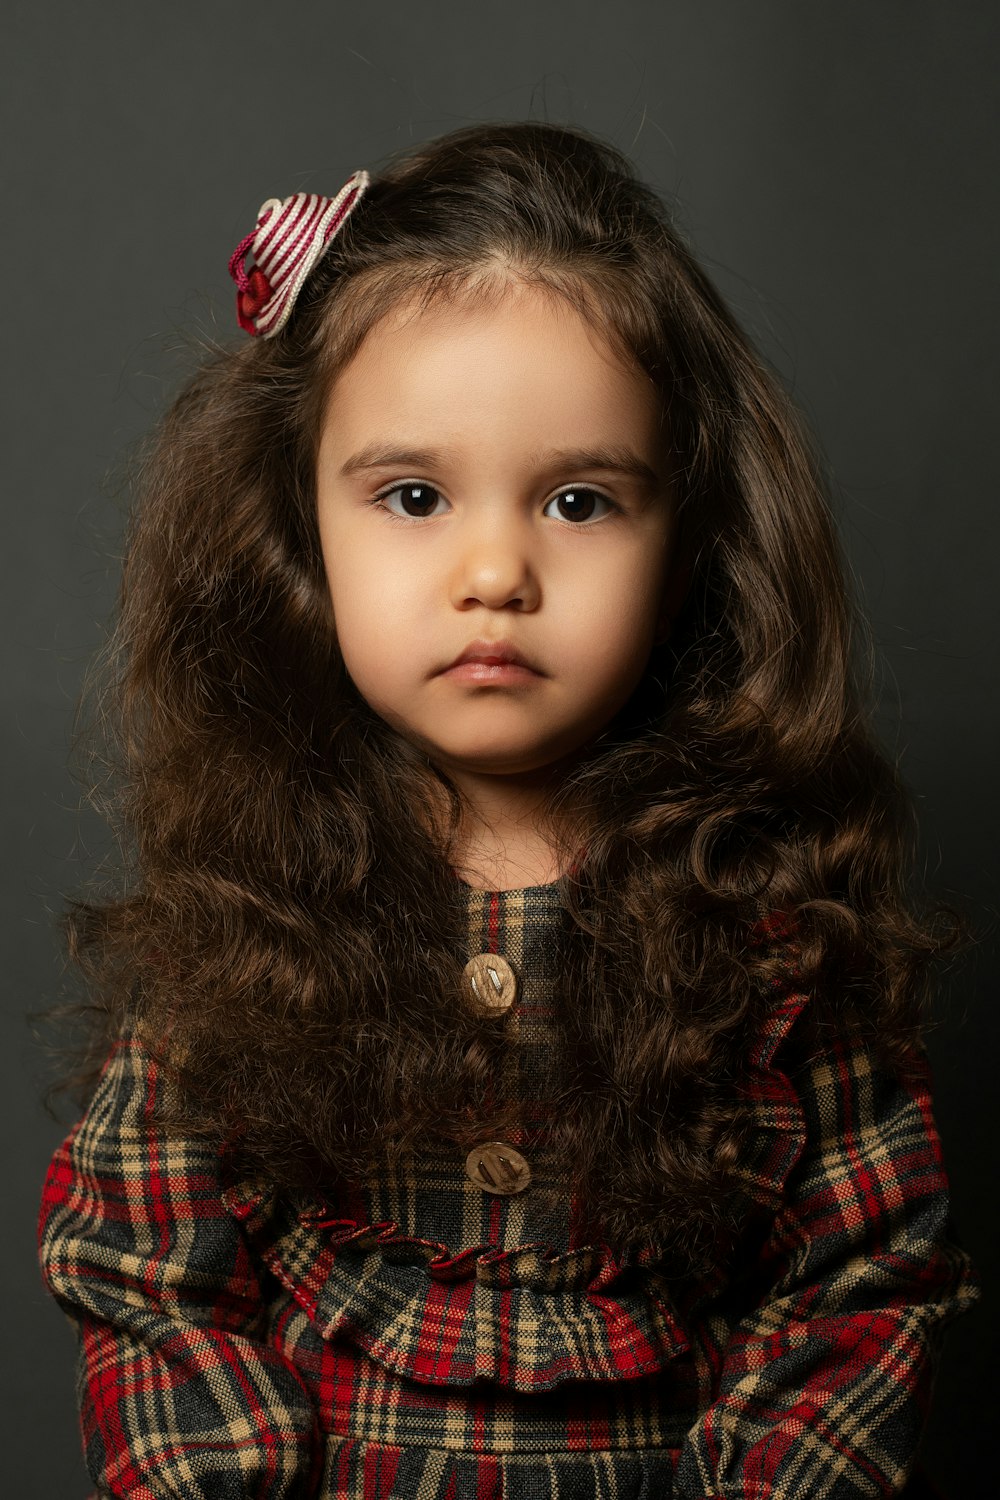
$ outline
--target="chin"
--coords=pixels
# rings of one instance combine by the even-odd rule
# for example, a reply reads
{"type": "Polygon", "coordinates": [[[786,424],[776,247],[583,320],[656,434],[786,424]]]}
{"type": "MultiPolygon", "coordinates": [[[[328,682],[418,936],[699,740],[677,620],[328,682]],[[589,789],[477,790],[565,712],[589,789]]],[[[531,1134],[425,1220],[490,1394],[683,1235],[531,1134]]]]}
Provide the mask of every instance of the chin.
{"type": "Polygon", "coordinates": [[[429,747],[429,754],[443,770],[474,775],[506,777],[527,775],[553,769],[572,757],[573,750],[565,747],[537,748],[527,751],[522,747],[510,747],[509,751],[499,748],[494,741],[489,746],[429,747]]]}

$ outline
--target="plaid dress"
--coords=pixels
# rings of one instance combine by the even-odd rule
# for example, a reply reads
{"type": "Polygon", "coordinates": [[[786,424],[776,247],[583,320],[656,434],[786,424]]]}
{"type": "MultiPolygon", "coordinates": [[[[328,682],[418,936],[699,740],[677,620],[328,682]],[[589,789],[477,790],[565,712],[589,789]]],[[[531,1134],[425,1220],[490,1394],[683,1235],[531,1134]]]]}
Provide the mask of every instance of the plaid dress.
{"type": "Polygon", "coordinates": [[[597,1245],[574,1243],[557,1165],[535,1146],[531,1103],[554,1032],[549,1003],[560,908],[556,887],[468,895],[468,953],[500,952],[518,976],[506,1086],[521,1092],[523,1128],[508,1140],[531,1165],[530,1187],[508,1197],[485,1191],[467,1176],[462,1152],[435,1147],[330,1206],[294,1204],[268,1183],[228,1180],[211,1145],[166,1136],[157,1124],[157,1102],[167,1084],[136,1039],[116,1046],[88,1113],[55,1155],[46,1181],[39,1230],[45,1282],[79,1329],[81,1426],[86,1459],[99,1493],[138,1500],[314,1497],[330,1500],[815,1500],[900,1494],[910,1474],[929,1395],[932,1362],[944,1325],[979,1295],[968,1257],[948,1238],[947,1186],[927,1088],[882,1075],[861,1045],[838,1039],[791,1079],[781,1070],[782,1046],[807,1000],[789,984],[776,987],[767,1023],[752,1054],[755,1134],[743,1181],[763,1227],[749,1262],[697,1281],[671,1278],[651,1259],[623,1266],[597,1245]]]}

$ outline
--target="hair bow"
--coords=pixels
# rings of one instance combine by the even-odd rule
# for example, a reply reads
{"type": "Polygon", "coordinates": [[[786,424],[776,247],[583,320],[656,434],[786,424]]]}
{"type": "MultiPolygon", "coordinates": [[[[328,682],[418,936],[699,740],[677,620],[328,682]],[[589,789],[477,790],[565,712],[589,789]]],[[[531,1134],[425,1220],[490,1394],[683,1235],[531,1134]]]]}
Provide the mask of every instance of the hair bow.
{"type": "Polygon", "coordinates": [[[282,200],[272,198],[265,201],[258,212],[256,228],[240,242],[229,261],[229,272],[237,286],[237,315],[240,326],[250,334],[270,338],[286,324],[304,282],[369,185],[368,172],[357,171],[333,199],[313,194],[298,193],[282,200]],[[248,272],[245,260],[252,254],[252,267],[248,272]]]}

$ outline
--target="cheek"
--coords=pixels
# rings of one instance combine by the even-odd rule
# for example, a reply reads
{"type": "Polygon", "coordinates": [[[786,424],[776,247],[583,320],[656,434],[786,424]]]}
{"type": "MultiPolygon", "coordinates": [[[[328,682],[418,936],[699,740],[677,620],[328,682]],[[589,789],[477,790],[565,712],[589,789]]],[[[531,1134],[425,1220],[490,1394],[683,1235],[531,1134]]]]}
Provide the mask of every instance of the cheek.
{"type": "Polygon", "coordinates": [[[610,655],[641,649],[642,643],[653,639],[662,607],[664,569],[656,564],[656,550],[652,547],[644,556],[624,562],[611,576],[595,577],[581,598],[581,621],[590,620],[592,637],[606,642],[602,654],[610,655]]]}
{"type": "Polygon", "coordinates": [[[413,655],[418,635],[411,584],[394,577],[383,568],[367,568],[354,559],[351,565],[327,569],[334,626],[341,654],[349,674],[366,697],[377,691],[379,683],[390,689],[413,655]]]}

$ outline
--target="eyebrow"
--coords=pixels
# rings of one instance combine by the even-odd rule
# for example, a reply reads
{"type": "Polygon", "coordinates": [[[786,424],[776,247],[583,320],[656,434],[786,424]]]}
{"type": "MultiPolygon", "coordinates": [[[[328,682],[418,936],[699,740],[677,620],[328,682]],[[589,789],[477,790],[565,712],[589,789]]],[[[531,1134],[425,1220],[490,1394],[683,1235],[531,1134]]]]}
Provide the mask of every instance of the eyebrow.
{"type": "MultiPolygon", "coordinates": [[[[622,474],[638,479],[647,484],[654,485],[661,483],[661,476],[628,447],[613,445],[593,448],[553,449],[537,454],[534,460],[540,467],[585,470],[622,474]]],[[[345,477],[371,469],[386,467],[432,468],[447,464],[453,455],[450,450],[421,449],[390,446],[372,443],[345,461],[339,472],[345,477]]]]}

